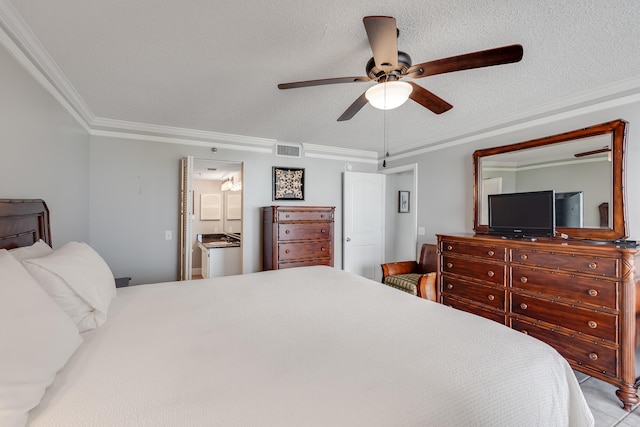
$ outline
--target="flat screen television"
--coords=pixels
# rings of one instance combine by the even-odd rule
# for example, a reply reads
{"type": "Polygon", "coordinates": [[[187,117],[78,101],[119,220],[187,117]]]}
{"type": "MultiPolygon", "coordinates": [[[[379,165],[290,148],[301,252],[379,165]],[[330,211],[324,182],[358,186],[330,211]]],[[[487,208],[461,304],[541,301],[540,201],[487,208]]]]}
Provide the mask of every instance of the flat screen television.
{"type": "Polygon", "coordinates": [[[497,194],[488,196],[489,233],[513,237],[544,236],[555,236],[555,195],[553,190],[532,192],[497,194]]]}

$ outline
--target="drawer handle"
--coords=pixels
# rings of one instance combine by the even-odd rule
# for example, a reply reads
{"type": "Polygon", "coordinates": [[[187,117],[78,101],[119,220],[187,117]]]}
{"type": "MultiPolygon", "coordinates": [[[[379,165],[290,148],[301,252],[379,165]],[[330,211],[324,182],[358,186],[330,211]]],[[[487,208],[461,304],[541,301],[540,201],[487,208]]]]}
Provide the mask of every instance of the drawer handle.
{"type": "Polygon", "coordinates": [[[521,309],[526,310],[528,307],[529,306],[525,303],[521,303],[520,306],[521,309]]]}
{"type": "Polygon", "coordinates": [[[290,234],[290,230],[286,230],[285,233],[286,234],[290,234]]]}
{"type": "Polygon", "coordinates": [[[291,216],[288,214],[286,214],[285,217],[288,218],[291,216]]]}
{"type": "Polygon", "coordinates": [[[494,251],[490,250],[486,253],[490,256],[492,256],[496,253],[494,251]]]}
{"type": "Polygon", "coordinates": [[[488,295],[488,300],[492,301],[496,298],[495,297],[494,295],[488,295]]]}
{"type": "Polygon", "coordinates": [[[522,283],[526,283],[528,282],[528,278],[526,276],[522,276],[520,279],[520,280],[522,283]]]}
{"type": "Polygon", "coordinates": [[[521,330],[522,333],[526,335],[530,335],[529,334],[527,330],[521,330]]]}
{"type": "Polygon", "coordinates": [[[453,264],[451,263],[447,263],[447,268],[452,268],[453,266],[453,264]]]}
{"type": "Polygon", "coordinates": [[[447,248],[447,250],[451,251],[453,248],[451,245],[448,245],[447,248]]]}
{"type": "Polygon", "coordinates": [[[594,353],[590,353],[589,356],[590,359],[593,360],[597,360],[598,358],[598,354],[594,353]]]}
{"type": "Polygon", "coordinates": [[[325,229],[321,229],[321,233],[325,233],[327,231],[325,229]]]}
{"type": "Polygon", "coordinates": [[[589,263],[588,267],[591,269],[595,269],[597,268],[597,264],[595,263],[589,263]]]}
{"type": "Polygon", "coordinates": [[[454,285],[450,283],[448,284],[447,285],[447,289],[453,289],[454,285]]]}
{"type": "Polygon", "coordinates": [[[324,215],[322,214],[319,216],[322,218],[324,218],[324,215]]]}
{"type": "Polygon", "coordinates": [[[598,291],[594,289],[589,289],[588,292],[589,295],[592,296],[596,296],[598,295],[598,291]]]}
{"type": "Polygon", "coordinates": [[[324,247],[323,247],[321,247],[321,251],[323,251],[324,253],[325,249],[324,247]]]}
{"type": "Polygon", "coordinates": [[[595,321],[589,321],[588,324],[589,327],[593,329],[597,328],[598,325],[597,324],[595,321]]]}
{"type": "Polygon", "coordinates": [[[287,249],[286,248],[285,253],[289,254],[287,253],[290,253],[290,251],[291,250],[287,249]]]}
{"type": "Polygon", "coordinates": [[[496,274],[492,271],[488,271],[487,273],[489,277],[492,277],[496,274]]]}
{"type": "Polygon", "coordinates": [[[521,254],[520,257],[521,260],[525,260],[529,258],[528,257],[526,254],[521,254]]]}

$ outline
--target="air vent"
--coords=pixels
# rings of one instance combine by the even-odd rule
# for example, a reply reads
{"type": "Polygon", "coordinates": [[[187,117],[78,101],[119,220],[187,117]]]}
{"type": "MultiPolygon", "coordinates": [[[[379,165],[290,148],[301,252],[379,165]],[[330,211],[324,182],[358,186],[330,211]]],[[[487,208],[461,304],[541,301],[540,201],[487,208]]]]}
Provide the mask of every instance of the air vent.
{"type": "Polygon", "coordinates": [[[296,144],[290,144],[276,143],[276,156],[285,157],[294,157],[301,158],[301,146],[296,144]]]}

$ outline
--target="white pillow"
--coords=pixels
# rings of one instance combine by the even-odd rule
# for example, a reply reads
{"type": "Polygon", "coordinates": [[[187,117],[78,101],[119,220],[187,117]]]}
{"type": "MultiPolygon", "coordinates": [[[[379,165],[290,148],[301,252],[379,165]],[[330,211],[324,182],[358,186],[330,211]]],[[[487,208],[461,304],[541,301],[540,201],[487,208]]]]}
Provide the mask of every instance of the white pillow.
{"type": "Polygon", "coordinates": [[[24,266],[46,292],[72,319],[76,324],[80,332],[96,328],[106,321],[108,309],[112,299],[116,295],[115,280],[113,274],[104,260],[86,243],[70,242],[44,257],[22,261],[24,266]]]}
{"type": "Polygon", "coordinates": [[[63,311],[51,300],[24,268],[8,251],[1,249],[0,254],[0,425],[7,427],[23,426],[27,423],[28,412],[38,405],[47,388],[53,381],[57,372],[61,369],[79,346],[82,340],[75,325],[63,311]]]}
{"type": "Polygon", "coordinates": [[[20,261],[33,258],[39,258],[49,254],[54,250],[46,243],[41,239],[30,246],[11,249],[9,251],[13,257],[20,261]]]}

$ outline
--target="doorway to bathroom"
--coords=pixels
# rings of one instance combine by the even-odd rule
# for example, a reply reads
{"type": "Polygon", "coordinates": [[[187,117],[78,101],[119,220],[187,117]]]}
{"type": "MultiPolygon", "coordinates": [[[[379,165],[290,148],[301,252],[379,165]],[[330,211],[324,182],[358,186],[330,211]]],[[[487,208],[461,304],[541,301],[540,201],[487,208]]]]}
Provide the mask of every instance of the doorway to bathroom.
{"type": "Polygon", "coordinates": [[[243,187],[243,162],[237,162],[194,158],[190,156],[181,159],[180,230],[180,275],[182,280],[222,276],[242,273],[243,187]]]}

